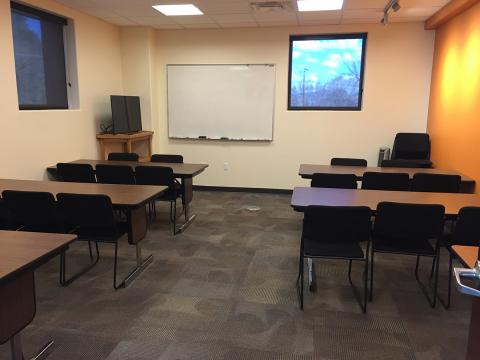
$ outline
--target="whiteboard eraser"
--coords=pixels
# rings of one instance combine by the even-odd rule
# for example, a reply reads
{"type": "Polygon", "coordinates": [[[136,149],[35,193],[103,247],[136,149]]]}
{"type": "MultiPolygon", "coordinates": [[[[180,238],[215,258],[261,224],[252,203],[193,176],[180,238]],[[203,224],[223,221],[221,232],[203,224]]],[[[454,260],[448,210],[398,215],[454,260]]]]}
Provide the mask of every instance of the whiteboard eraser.
{"type": "Polygon", "coordinates": [[[229,138],[227,137],[222,137],[219,139],[224,140],[229,140],[229,138]]]}
{"type": "Polygon", "coordinates": [[[198,136],[199,139],[207,139],[207,137],[205,136],[198,136]]]}

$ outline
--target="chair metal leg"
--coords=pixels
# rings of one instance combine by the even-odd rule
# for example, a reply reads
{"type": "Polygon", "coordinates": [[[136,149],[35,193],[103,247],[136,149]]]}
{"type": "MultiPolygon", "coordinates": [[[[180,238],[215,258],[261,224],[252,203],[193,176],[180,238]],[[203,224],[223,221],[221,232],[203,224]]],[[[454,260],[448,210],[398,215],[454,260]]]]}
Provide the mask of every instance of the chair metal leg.
{"type": "Polygon", "coordinates": [[[304,300],[304,257],[302,254],[301,263],[301,272],[300,291],[300,309],[303,310],[304,300]]]}
{"type": "Polygon", "coordinates": [[[362,296],[353,282],[351,278],[352,264],[353,260],[349,260],[349,262],[348,279],[353,291],[355,297],[360,306],[362,313],[366,313],[367,303],[367,297],[368,291],[367,293],[368,271],[368,257],[364,260],[365,262],[365,267],[363,277],[364,283],[364,287],[363,296],[362,296]],[[363,297],[363,302],[362,300],[363,297]]]}
{"type": "Polygon", "coordinates": [[[436,304],[437,296],[438,280],[439,260],[440,262],[439,255],[439,249],[436,250],[436,255],[434,277],[434,282],[432,292],[433,290],[432,298],[430,295],[428,291],[426,286],[420,281],[418,274],[419,262],[420,256],[417,256],[416,267],[415,272],[415,276],[418,283],[427,300],[432,308],[435,308],[436,304]]]}
{"type": "Polygon", "coordinates": [[[449,265],[448,282],[448,286],[447,303],[446,308],[449,309],[451,304],[451,292],[452,276],[453,260],[453,256],[454,255],[450,254],[449,259],[449,265]]]}
{"type": "Polygon", "coordinates": [[[60,284],[63,286],[69,286],[73,282],[79,277],[84,274],[90,270],[98,263],[100,256],[99,251],[98,244],[99,243],[95,242],[96,252],[96,258],[94,258],[92,252],[91,247],[91,243],[92,242],[88,241],[89,249],[90,263],[81,269],[69,278],[67,280],[66,273],[66,254],[67,253],[63,252],[60,257],[60,284]]]}
{"type": "Polygon", "coordinates": [[[374,264],[374,252],[372,248],[371,252],[370,267],[370,284],[369,299],[370,303],[373,299],[373,290],[374,264]]]}

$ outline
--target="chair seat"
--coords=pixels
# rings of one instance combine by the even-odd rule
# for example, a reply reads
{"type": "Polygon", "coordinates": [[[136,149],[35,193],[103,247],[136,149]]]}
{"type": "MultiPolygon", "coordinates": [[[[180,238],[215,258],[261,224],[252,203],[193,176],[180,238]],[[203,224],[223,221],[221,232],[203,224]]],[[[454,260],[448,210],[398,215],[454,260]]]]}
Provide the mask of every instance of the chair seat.
{"type": "Polygon", "coordinates": [[[92,230],[92,236],[87,232],[79,233],[77,240],[82,241],[90,241],[108,243],[113,243],[117,242],[120,238],[128,232],[128,223],[124,221],[116,221],[116,225],[118,233],[114,235],[109,234],[104,236],[97,231],[99,230],[92,230]]]}
{"type": "Polygon", "coordinates": [[[344,243],[332,242],[304,241],[304,253],[306,257],[318,257],[341,258],[356,259],[360,259],[364,258],[364,253],[361,247],[356,243],[344,243]]]}
{"type": "Polygon", "coordinates": [[[389,241],[385,239],[374,239],[373,244],[373,250],[377,252],[395,253],[420,255],[431,256],[435,256],[435,250],[432,246],[428,241],[420,241],[406,240],[402,242],[397,240],[393,241],[389,241]]]}

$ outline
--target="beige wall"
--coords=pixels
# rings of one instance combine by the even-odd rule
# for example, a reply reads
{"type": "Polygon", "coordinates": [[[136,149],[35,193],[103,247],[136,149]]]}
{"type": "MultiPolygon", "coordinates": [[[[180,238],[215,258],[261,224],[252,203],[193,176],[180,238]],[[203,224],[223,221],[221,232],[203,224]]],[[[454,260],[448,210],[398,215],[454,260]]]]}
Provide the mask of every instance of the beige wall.
{"type": "Polygon", "coordinates": [[[80,103],[80,110],[24,111],[18,109],[9,0],[0,0],[0,107],[1,111],[0,120],[1,136],[0,145],[0,178],[11,178],[42,179],[45,175],[45,167],[60,161],[67,161],[78,158],[95,158],[99,155],[95,135],[99,121],[110,117],[110,93],[123,93],[120,42],[120,32],[119,28],[51,1],[41,0],[28,2],[33,5],[62,15],[74,19],[75,24],[80,103]]]}
{"type": "Polygon", "coordinates": [[[197,184],[216,186],[286,188],[307,183],[297,176],[299,163],[312,163],[327,164],[332,156],[346,156],[367,158],[370,165],[376,165],[379,146],[392,145],[395,133],[402,131],[425,132],[426,126],[434,37],[433,32],[424,31],[421,23],[406,24],[333,26],[301,28],[279,28],[212,30],[158,31],[156,62],[158,93],[155,103],[158,107],[158,118],[154,123],[156,151],[183,154],[187,162],[203,162],[211,165],[206,172],[196,179],[197,184]],[[276,83],[274,140],[269,143],[172,140],[167,137],[166,78],[166,64],[183,64],[228,63],[276,63],[276,83]],[[368,32],[363,110],[359,112],[327,111],[287,111],[288,51],[290,34],[309,33],[330,33],[334,32],[368,32]],[[229,162],[230,171],[223,171],[223,163],[229,162]]]}

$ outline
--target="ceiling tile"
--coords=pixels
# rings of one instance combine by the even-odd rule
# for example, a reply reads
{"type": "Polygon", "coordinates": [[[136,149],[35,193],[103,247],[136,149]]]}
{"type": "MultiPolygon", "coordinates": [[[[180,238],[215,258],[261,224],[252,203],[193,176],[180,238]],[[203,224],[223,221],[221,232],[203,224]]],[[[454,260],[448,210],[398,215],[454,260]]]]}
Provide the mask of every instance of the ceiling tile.
{"type": "Polygon", "coordinates": [[[214,21],[218,23],[240,23],[255,22],[255,20],[251,14],[214,14],[209,17],[214,21]]]}
{"type": "Polygon", "coordinates": [[[352,9],[383,9],[387,3],[388,0],[344,0],[343,10],[352,9]]]}
{"type": "Polygon", "coordinates": [[[140,25],[146,26],[151,25],[149,26],[166,25],[175,25],[175,22],[171,19],[173,18],[165,16],[161,15],[163,16],[150,17],[132,16],[126,17],[126,18],[139,24],[140,25]]]}
{"type": "Polygon", "coordinates": [[[237,28],[254,27],[258,27],[258,24],[255,22],[247,22],[245,23],[219,23],[220,27],[223,28],[237,28]]]}
{"type": "Polygon", "coordinates": [[[347,19],[381,19],[383,15],[383,11],[375,9],[357,9],[353,10],[347,10],[343,11],[342,20],[342,22],[347,19]]]}
{"type": "Polygon", "coordinates": [[[260,22],[259,20],[258,25],[261,27],[272,27],[291,26],[297,26],[298,24],[296,20],[294,21],[274,21],[260,22]]]}
{"type": "Polygon", "coordinates": [[[393,12],[389,13],[390,17],[393,18],[409,18],[428,17],[432,15],[441,8],[437,7],[438,8],[431,7],[433,8],[407,8],[403,7],[397,12],[393,12]]]}
{"type": "Polygon", "coordinates": [[[205,15],[199,15],[197,16],[175,16],[169,17],[177,24],[185,25],[188,24],[188,25],[195,24],[209,24],[213,23],[214,24],[215,22],[205,15]]]}
{"type": "Polygon", "coordinates": [[[293,21],[296,23],[297,21],[297,17],[295,12],[285,11],[269,11],[267,12],[255,12],[254,11],[253,16],[257,22],[287,22],[289,23],[293,21]]]}

